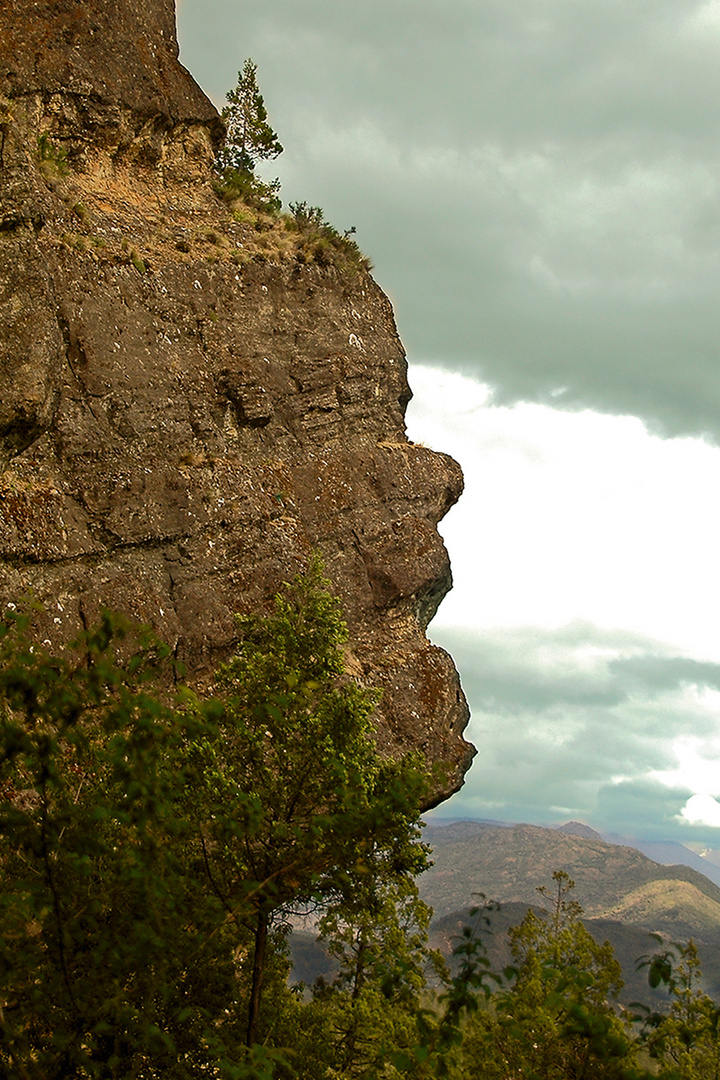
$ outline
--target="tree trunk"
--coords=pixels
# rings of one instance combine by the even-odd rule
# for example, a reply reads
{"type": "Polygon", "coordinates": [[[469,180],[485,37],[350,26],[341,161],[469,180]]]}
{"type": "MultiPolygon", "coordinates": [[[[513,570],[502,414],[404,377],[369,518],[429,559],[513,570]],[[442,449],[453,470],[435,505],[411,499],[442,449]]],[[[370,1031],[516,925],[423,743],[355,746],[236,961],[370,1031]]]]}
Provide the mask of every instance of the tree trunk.
{"type": "Polygon", "coordinates": [[[246,1043],[249,1048],[256,1042],[257,1024],[259,1014],[266,956],[269,918],[268,914],[262,907],[257,913],[255,932],[253,963],[246,1043]]]}

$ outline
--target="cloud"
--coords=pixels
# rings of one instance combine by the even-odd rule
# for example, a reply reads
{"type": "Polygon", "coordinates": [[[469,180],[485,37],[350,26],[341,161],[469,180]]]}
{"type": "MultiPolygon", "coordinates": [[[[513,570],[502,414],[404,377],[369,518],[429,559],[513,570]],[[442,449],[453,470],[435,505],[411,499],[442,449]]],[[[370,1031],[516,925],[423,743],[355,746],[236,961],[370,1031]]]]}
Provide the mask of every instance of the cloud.
{"type": "Polygon", "coordinates": [[[455,658],[471,708],[470,736],[479,752],[461,793],[439,812],[443,815],[485,817],[553,824],[577,817],[607,831],[630,835],[676,835],[683,832],[681,812],[692,794],[706,790],[709,777],[720,774],[718,667],[667,653],[661,642],[577,623],[554,631],[527,627],[480,630],[443,628],[434,636],[455,658]]]}
{"type": "Polygon", "coordinates": [[[465,377],[417,366],[411,369],[418,394],[411,408],[410,434],[420,430],[431,444],[452,451],[465,465],[467,490],[442,525],[451,555],[456,585],[430,628],[430,635],[453,654],[473,712],[470,735],[480,751],[462,792],[438,812],[440,816],[470,816],[551,824],[577,817],[611,833],[715,842],[706,825],[689,824],[680,814],[691,795],[713,790],[708,777],[720,774],[720,667],[717,663],[717,514],[713,494],[720,479],[719,451],[698,439],[663,440],[650,434],[638,419],[585,412],[573,414],[540,405],[498,406],[491,389],[465,377]]]}
{"type": "Polygon", "coordinates": [[[645,687],[647,691],[656,693],[686,685],[699,687],[706,686],[720,691],[720,664],[699,661],[684,657],[661,657],[644,655],[614,660],[609,665],[611,670],[630,678],[645,687]]]}
{"type": "Polygon", "coordinates": [[[708,826],[720,829],[720,802],[708,794],[702,795],[698,794],[690,797],[680,812],[680,820],[692,825],[708,826]]]}
{"type": "Polygon", "coordinates": [[[691,829],[678,823],[682,809],[692,794],[687,788],[670,788],[651,778],[637,778],[603,786],[598,793],[597,819],[602,830],[609,833],[630,838],[638,837],[650,840],[674,840],[683,843],[693,840],[703,841],[712,846],[718,842],[714,827],[704,823],[691,829]]]}
{"type": "Polygon", "coordinates": [[[440,608],[436,624],[489,626],[544,625],[553,629],[579,620],[613,629],[619,626],[674,646],[681,654],[708,661],[717,656],[720,645],[716,613],[720,606],[720,579],[716,573],[720,518],[713,493],[720,487],[720,451],[699,439],[664,440],[650,434],[638,419],[585,412],[573,413],[542,405],[499,406],[490,389],[467,377],[413,364],[410,374],[416,394],[408,413],[410,435],[451,453],[463,464],[466,483],[464,496],[441,525],[451,557],[456,587],[440,608]]]}
{"type": "Polygon", "coordinates": [[[276,166],[284,182],[286,198],[317,202],[342,228],[354,223],[395,303],[401,331],[412,356],[473,373],[496,387],[499,401],[542,400],[562,386],[564,406],[636,414],[666,432],[720,432],[720,377],[716,360],[720,274],[720,151],[713,106],[720,95],[720,35],[716,5],[685,0],[593,0],[579,5],[560,0],[494,0],[480,5],[468,0],[371,0],[355,8],[325,0],[247,0],[239,9],[233,0],[183,0],[179,15],[183,58],[219,103],[246,55],[255,57],[269,112],[287,150],[276,166]]]}

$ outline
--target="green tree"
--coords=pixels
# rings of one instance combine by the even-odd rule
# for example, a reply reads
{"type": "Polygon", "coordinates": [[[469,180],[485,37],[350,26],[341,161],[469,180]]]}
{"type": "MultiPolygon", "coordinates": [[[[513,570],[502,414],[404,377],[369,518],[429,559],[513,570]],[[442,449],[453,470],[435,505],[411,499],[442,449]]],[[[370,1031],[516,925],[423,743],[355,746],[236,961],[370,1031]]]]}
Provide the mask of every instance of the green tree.
{"type": "Polygon", "coordinates": [[[182,865],[185,825],[174,814],[180,717],[172,703],[161,701],[156,690],[169,650],[148,639],[129,649],[109,615],[63,656],[51,656],[27,634],[27,620],[10,612],[0,624],[0,900],[0,1073],[24,1080],[59,1080],[63,1077],[195,1076],[198,1069],[217,1065],[220,1056],[205,1037],[208,1032],[217,1048],[236,995],[231,945],[218,930],[222,914],[215,899],[202,893],[182,865]]]}
{"type": "Polygon", "coordinates": [[[634,1046],[628,1026],[623,1022],[614,1003],[622,986],[621,969],[608,942],[598,945],[581,922],[582,909],[571,896],[575,884],[564,871],[553,873],[554,889],[538,888],[547,906],[541,911],[530,909],[521,923],[508,932],[515,966],[505,974],[510,978],[510,986],[494,997],[492,1012],[481,1013],[471,1026],[463,1050],[464,1059],[485,1057],[487,1078],[561,1080],[586,1080],[634,1077],[634,1046]]]}
{"type": "Polygon", "coordinates": [[[654,989],[664,982],[670,992],[670,1009],[665,1013],[650,1014],[646,1021],[648,1046],[652,1057],[660,1062],[659,1077],[663,1080],[717,1080],[720,1076],[720,1007],[701,989],[702,970],[695,942],[691,940],[685,944],[673,944],[647,960],[649,983],[654,989]]]}
{"type": "Polygon", "coordinates": [[[274,159],[284,150],[277,136],[269,124],[263,97],[258,88],[256,64],[248,58],[239,72],[237,86],[226,94],[228,104],[223,108],[222,118],[226,125],[226,140],[219,157],[219,164],[222,169],[230,169],[252,174],[258,161],[274,159]]]}
{"type": "Polygon", "coordinates": [[[278,917],[294,905],[313,903],[323,906],[363,889],[371,867],[387,857],[397,878],[425,866],[425,850],[411,840],[425,783],[412,761],[396,763],[381,760],[372,740],[377,695],[344,675],[343,645],[348,635],[338,602],[330,595],[318,559],[275,598],[273,612],[238,618],[240,641],[235,655],[218,673],[223,705],[213,733],[188,745],[186,760],[190,781],[185,787],[183,812],[195,825],[197,867],[239,931],[246,927],[252,937],[245,964],[249,986],[247,1044],[258,1040],[270,932],[278,917]]]}
{"type": "Polygon", "coordinates": [[[272,1022],[294,1003],[284,982],[287,972],[280,915],[301,903],[350,905],[353,895],[373,898],[370,880],[386,891],[425,865],[426,851],[417,838],[417,813],[424,782],[414,763],[381,760],[372,741],[376,695],[346,677],[342,649],[347,630],[316,562],[276,598],[272,613],[239,619],[240,645],[218,676],[219,696],[202,701],[183,687],[174,692],[167,648],[147,638],[133,649],[109,616],[59,657],[50,655],[30,636],[25,620],[10,611],[0,627],[0,1073],[12,1080],[60,1080],[64,1077],[183,1080],[203,1074],[233,1080],[267,1077],[278,1060],[272,1022]],[[263,985],[273,991],[259,1043],[263,985]]]}
{"type": "Polygon", "coordinates": [[[415,1031],[415,1013],[420,1007],[428,972],[444,969],[441,958],[428,947],[428,930],[431,912],[419,897],[415,874],[427,867],[427,850],[419,842],[419,830],[415,829],[391,845],[365,844],[355,884],[324,912],[319,923],[320,938],[340,969],[330,985],[321,979],[314,989],[315,1013],[323,1018],[325,1061],[345,1077],[376,1076],[393,1052],[412,1045],[415,1031]]]}
{"type": "MultiPolygon", "coordinates": [[[[491,931],[491,914],[499,908],[495,902],[489,902],[480,894],[480,904],[470,910],[471,923],[465,926],[456,941],[451,962],[456,971],[452,975],[438,964],[434,966],[444,987],[443,991],[430,997],[426,995],[423,1007],[416,1005],[412,1012],[414,1034],[405,1045],[398,1045],[390,1059],[396,1071],[392,1074],[417,1080],[432,1077],[461,1078],[466,1075],[461,1047],[465,1048],[470,1020],[480,1015],[492,993],[502,981],[500,975],[493,971],[487,957],[484,936],[491,931]]],[[[481,1071],[484,1052],[489,1046],[489,1038],[484,1038],[483,1051],[477,1059],[467,1058],[472,1062],[468,1075],[486,1075],[481,1071]]]]}

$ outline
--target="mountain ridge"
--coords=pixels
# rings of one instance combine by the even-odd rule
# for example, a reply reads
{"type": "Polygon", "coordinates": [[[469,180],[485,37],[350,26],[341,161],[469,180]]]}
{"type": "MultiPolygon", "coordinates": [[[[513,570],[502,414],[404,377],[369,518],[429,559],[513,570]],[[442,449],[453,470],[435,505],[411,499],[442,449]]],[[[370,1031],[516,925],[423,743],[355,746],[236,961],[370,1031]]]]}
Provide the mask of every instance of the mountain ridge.
{"type": "MultiPolygon", "coordinates": [[[[422,896],[439,915],[471,906],[473,893],[481,892],[500,902],[534,903],[538,886],[548,884],[554,870],[565,870],[576,881],[576,898],[589,918],[621,917],[623,899],[650,882],[679,882],[703,896],[717,908],[718,925],[720,929],[720,886],[690,866],[678,864],[668,866],[655,862],[631,845],[609,843],[601,839],[538,826],[462,822],[444,826],[428,825],[423,838],[432,846],[434,866],[419,879],[422,896]]],[[[662,898],[655,898],[653,912],[656,908],[662,898]]],[[[668,906],[674,911],[677,903],[668,906]]]]}

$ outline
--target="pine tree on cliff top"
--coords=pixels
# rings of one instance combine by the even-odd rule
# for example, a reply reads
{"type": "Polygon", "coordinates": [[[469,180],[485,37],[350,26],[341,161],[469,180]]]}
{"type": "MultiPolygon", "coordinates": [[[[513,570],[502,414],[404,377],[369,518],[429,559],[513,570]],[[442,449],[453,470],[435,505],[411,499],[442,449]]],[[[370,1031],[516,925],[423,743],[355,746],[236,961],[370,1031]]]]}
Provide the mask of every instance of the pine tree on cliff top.
{"type": "Polygon", "coordinates": [[[237,86],[226,95],[229,104],[222,110],[222,116],[227,128],[226,142],[219,155],[220,168],[231,168],[247,173],[252,173],[258,161],[273,159],[284,151],[277,135],[267,122],[267,112],[257,82],[257,66],[249,57],[238,75],[237,86]]]}

